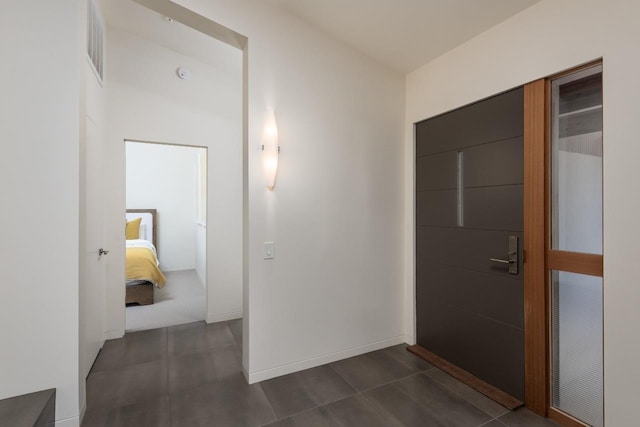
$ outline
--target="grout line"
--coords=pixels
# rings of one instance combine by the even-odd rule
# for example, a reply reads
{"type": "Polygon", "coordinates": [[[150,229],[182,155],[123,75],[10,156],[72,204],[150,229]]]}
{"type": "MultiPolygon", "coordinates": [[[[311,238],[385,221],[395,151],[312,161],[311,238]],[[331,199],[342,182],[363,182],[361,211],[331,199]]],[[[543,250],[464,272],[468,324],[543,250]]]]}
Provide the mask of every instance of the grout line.
{"type": "Polygon", "coordinates": [[[301,411],[285,416],[279,419],[276,413],[277,421],[279,421],[295,416],[317,409],[330,405],[334,403],[354,397],[363,394],[356,390],[355,393],[344,396],[324,403],[320,405],[317,405],[313,407],[305,409],[301,411]]]}
{"type": "Polygon", "coordinates": [[[269,397],[269,395],[264,389],[261,382],[258,382],[260,383],[256,383],[260,386],[260,388],[266,399],[268,404],[275,416],[276,420],[277,421],[281,419],[282,419],[275,410],[275,408],[269,397]]]}
{"type": "Polygon", "coordinates": [[[272,423],[281,419],[276,412],[275,409],[268,396],[261,384],[261,383],[254,384],[258,386],[259,386],[262,393],[265,397],[270,408],[275,418],[275,421],[270,421],[265,424],[260,425],[262,426],[266,426],[272,423]]]}
{"type": "Polygon", "coordinates": [[[406,376],[389,381],[372,387],[366,389],[361,391],[361,393],[366,393],[372,390],[396,383],[418,375],[422,375],[427,371],[419,371],[421,372],[416,372],[406,376]]]}
{"type": "Polygon", "coordinates": [[[400,420],[391,412],[384,407],[382,405],[378,400],[371,398],[363,397],[369,402],[370,402],[378,414],[382,421],[386,421],[385,416],[396,422],[399,425],[404,425],[404,423],[400,420]]]}
{"type": "Polygon", "coordinates": [[[503,426],[507,427],[507,425],[503,423],[497,418],[492,418],[486,422],[478,426],[478,427],[482,427],[487,425],[493,422],[494,421],[498,422],[501,426],[503,426]]]}
{"type": "MultiPolygon", "coordinates": [[[[357,393],[359,393],[357,387],[353,384],[344,376],[333,366],[332,366],[335,362],[327,364],[332,371],[337,374],[339,378],[340,378],[344,381],[357,393]]],[[[353,357],[358,357],[363,356],[361,355],[359,356],[355,356],[353,357]]],[[[349,360],[347,359],[342,359],[345,360],[349,360]]]]}
{"type": "MultiPolygon", "coordinates": [[[[471,401],[464,397],[464,396],[437,379],[427,375],[430,379],[443,388],[467,402],[484,413],[492,417],[492,420],[487,421],[487,423],[497,418],[488,413],[478,406],[471,401]]],[[[488,397],[468,386],[446,372],[441,370],[442,369],[436,368],[450,377],[455,381],[466,387],[472,391],[489,400],[499,406],[503,407],[506,412],[500,415],[500,417],[505,415],[511,411],[488,397]]]]}

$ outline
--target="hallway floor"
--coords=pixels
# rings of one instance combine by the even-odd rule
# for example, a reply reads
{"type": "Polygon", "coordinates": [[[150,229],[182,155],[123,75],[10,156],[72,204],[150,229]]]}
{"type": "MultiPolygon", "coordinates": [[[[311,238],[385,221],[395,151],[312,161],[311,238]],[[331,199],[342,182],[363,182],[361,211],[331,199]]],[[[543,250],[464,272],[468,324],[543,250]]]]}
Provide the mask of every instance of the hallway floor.
{"type": "Polygon", "coordinates": [[[240,427],[266,426],[275,427],[364,427],[423,426],[550,427],[559,425],[523,409],[511,412],[406,351],[404,344],[247,386],[242,373],[241,356],[241,320],[206,325],[201,322],[126,334],[123,339],[106,341],[87,380],[87,410],[82,426],[189,427],[193,426],[240,427]]]}

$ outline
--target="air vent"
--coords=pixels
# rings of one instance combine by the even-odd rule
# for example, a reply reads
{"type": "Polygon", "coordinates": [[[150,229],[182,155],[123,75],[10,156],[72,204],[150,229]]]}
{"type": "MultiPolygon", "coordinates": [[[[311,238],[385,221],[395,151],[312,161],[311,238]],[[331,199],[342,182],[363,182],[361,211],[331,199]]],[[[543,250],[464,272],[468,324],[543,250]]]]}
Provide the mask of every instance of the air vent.
{"type": "Polygon", "coordinates": [[[87,33],[87,52],[93,66],[100,81],[103,81],[104,53],[104,26],[98,9],[92,0],[88,0],[87,33]]]}

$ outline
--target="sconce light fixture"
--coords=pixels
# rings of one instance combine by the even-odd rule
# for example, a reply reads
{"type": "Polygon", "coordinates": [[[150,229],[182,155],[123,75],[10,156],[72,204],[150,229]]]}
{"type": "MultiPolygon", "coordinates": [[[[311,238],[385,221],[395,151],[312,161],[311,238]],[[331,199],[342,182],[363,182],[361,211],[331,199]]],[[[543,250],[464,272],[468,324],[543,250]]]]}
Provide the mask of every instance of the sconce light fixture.
{"type": "Polygon", "coordinates": [[[265,121],[262,136],[262,159],[268,190],[274,191],[275,183],[278,167],[279,148],[278,135],[278,131],[274,113],[270,112],[265,121]]]}

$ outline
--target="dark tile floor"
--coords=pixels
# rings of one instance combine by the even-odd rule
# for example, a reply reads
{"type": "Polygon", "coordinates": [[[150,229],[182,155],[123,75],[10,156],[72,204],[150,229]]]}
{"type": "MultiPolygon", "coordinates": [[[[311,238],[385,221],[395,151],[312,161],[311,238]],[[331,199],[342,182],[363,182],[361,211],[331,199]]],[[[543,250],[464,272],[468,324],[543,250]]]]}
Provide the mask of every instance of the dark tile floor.
{"type": "Polygon", "coordinates": [[[97,359],[87,381],[87,409],[82,427],[128,426],[173,427],[207,426],[226,427],[260,426],[281,427],[370,427],[421,426],[549,427],[558,425],[523,409],[511,412],[410,353],[401,345],[377,351],[251,385],[247,384],[242,374],[241,357],[241,320],[207,325],[202,322],[127,334],[123,339],[107,341],[97,359]]]}

